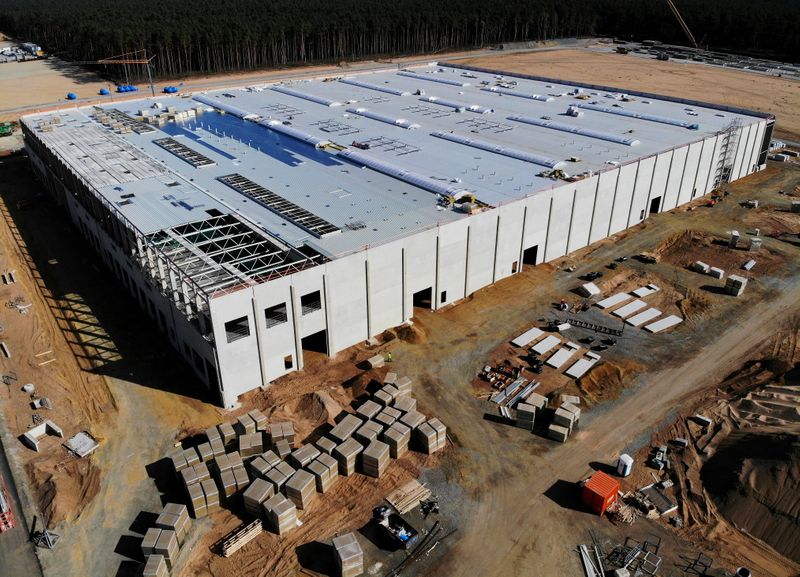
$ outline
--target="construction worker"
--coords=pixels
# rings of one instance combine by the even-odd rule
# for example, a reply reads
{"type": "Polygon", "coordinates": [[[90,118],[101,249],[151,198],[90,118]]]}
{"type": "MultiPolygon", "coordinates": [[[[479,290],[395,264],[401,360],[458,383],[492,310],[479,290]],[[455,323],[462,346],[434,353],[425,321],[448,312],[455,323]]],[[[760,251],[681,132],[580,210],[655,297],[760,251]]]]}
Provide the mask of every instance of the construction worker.
{"type": "Polygon", "coordinates": [[[393,359],[392,354],[391,352],[388,352],[386,356],[386,362],[392,362],[393,359]]]}

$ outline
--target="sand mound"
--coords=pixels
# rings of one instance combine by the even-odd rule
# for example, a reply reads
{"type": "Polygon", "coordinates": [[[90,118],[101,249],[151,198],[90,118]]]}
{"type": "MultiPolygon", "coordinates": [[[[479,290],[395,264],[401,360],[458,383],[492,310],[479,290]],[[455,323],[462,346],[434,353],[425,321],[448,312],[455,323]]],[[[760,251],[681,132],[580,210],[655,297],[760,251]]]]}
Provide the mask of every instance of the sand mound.
{"type": "Polygon", "coordinates": [[[73,459],[54,466],[67,474],[56,475],[51,462],[33,462],[26,465],[27,472],[32,482],[40,511],[51,527],[63,521],[71,521],[78,517],[83,509],[97,494],[100,488],[100,480],[99,469],[88,459],[73,459]]]}
{"type": "Polygon", "coordinates": [[[786,433],[778,434],[734,432],[722,441],[714,454],[701,469],[701,475],[704,485],[724,516],[742,530],[764,541],[784,555],[796,561],[800,561],[800,525],[797,520],[800,509],[800,436],[786,433]]]}
{"type": "Polygon", "coordinates": [[[633,363],[617,364],[608,361],[604,361],[594,366],[586,375],[577,380],[577,386],[589,405],[596,404],[603,401],[616,399],[638,371],[638,366],[633,363]]]}
{"type": "Polygon", "coordinates": [[[268,416],[270,422],[289,421],[293,422],[298,439],[304,439],[320,426],[326,423],[334,424],[334,417],[341,412],[341,406],[328,394],[324,392],[316,392],[302,395],[285,403],[280,407],[273,407],[268,416]]]}
{"type": "Polygon", "coordinates": [[[403,326],[397,329],[397,337],[403,341],[412,344],[421,344],[427,342],[427,337],[422,329],[415,325],[411,325],[409,326],[403,326]]]}

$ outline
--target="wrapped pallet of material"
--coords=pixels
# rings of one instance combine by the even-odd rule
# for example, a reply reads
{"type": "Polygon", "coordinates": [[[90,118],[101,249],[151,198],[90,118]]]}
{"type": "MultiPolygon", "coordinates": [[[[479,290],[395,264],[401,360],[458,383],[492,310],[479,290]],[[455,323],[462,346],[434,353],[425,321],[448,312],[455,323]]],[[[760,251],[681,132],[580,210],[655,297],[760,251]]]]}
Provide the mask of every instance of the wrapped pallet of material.
{"type": "Polygon", "coordinates": [[[368,420],[371,419],[379,413],[381,409],[381,405],[372,400],[367,400],[356,409],[356,414],[364,419],[368,420]]]}
{"type": "Polygon", "coordinates": [[[526,404],[535,406],[537,408],[537,412],[539,412],[548,406],[548,398],[536,393],[531,393],[525,401],[526,404]]]}
{"type": "Polygon", "coordinates": [[[377,439],[383,430],[384,426],[374,421],[368,420],[353,434],[353,438],[354,438],[364,445],[368,445],[373,441],[377,439]]]}
{"type": "Polygon", "coordinates": [[[555,424],[551,424],[548,429],[548,437],[559,442],[564,443],[569,438],[570,430],[566,427],[555,424]]]}
{"type": "Polygon", "coordinates": [[[401,457],[408,452],[411,435],[411,429],[400,422],[395,422],[393,425],[383,432],[382,439],[389,447],[391,457],[396,459],[401,457]]]}
{"type": "Polygon", "coordinates": [[[404,376],[396,380],[395,386],[398,390],[399,395],[404,396],[408,396],[412,394],[412,379],[407,376],[404,376]]]}
{"type": "Polygon", "coordinates": [[[211,514],[220,509],[220,503],[219,490],[216,483],[213,479],[209,479],[202,482],[201,485],[205,498],[207,509],[207,514],[211,514]]]}
{"type": "Polygon", "coordinates": [[[288,462],[298,469],[304,468],[320,455],[320,451],[315,446],[308,444],[297,449],[292,452],[289,457],[288,462]]]}
{"type": "Polygon", "coordinates": [[[214,439],[222,440],[219,430],[215,425],[214,427],[210,427],[205,430],[204,433],[207,439],[210,444],[214,439]]]}
{"type": "Polygon", "coordinates": [[[295,472],[288,480],[285,485],[284,490],[286,495],[295,505],[299,509],[306,509],[317,496],[316,485],[314,475],[308,471],[301,469],[295,472]]]}
{"type": "Polygon", "coordinates": [[[401,417],[403,413],[396,409],[392,407],[387,406],[376,416],[374,420],[379,423],[384,427],[388,427],[390,426],[401,417]]]}
{"type": "Polygon", "coordinates": [[[202,443],[197,447],[197,451],[200,457],[201,462],[205,463],[212,460],[214,458],[214,454],[210,443],[202,443]]]}
{"type": "Polygon", "coordinates": [[[363,446],[359,442],[352,438],[348,438],[335,449],[333,455],[338,462],[339,474],[343,476],[349,476],[355,473],[358,456],[363,450],[363,446]]]}
{"type": "Polygon", "coordinates": [[[297,526],[297,509],[295,505],[283,495],[278,493],[262,504],[264,515],[268,528],[273,532],[281,536],[297,526]]]}
{"type": "Polygon", "coordinates": [[[267,430],[268,426],[268,420],[259,409],[255,409],[248,412],[248,414],[255,423],[255,427],[257,432],[262,432],[267,430]]]}
{"type": "Polygon", "coordinates": [[[320,437],[314,444],[322,453],[326,454],[331,455],[333,451],[337,445],[337,443],[331,439],[327,437],[320,437]]]}
{"type": "Polygon", "coordinates": [[[362,574],[364,570],[363,555],[363,551],[356,538],[354,533],[349,533],[333,538],[333,543],[334,556],[337,567],[342,577],[355,577],[362,574]]]}
{"type": "Polygon", "coordinates": [[[200,462],[200,457],[197,452],[195,448],[188,448],[184,450],[184,454],[188,466],[193,466],[200,462]]]}
{"type": "Polygon", "coordinates": [[[233,469],[227,469],[220,474],[220,478],[221,496],[227,499],[231,497],[235,494],[237,489],[236,482],[236,478],[233,469]]]}
{"type": "Polygon", "coordinates": [[[389,463],[390,457],[390,450],[388,444],[377,440],[370,443],[362,453],[362,470],[365,475],[376,478],[380,478],[383,474],[389,463]]]}
{"type": "Polygon", "coordinates": [[[275,492],[273,484],[263,479],[255,479],[242,494],[244,509],[252,516],[257,518],[261,516],[262,509],[261,505],[274,495],[275,492]]]}
{"type": "Polygon", "coordinates": [[[517,414],[515,423],[517,427],[531,432],[533,429],[537,408],[533,405],[523,403],[519,403],[516,408],[517,414]]]}
{"type": "Polygon", "coordinates": [[[141,545],[142,553],[144,557],[155,554],[155,545],[163,529],[155,527],[152,527],[147,529],[141,545]]]}
{"type": "Polygon", "coordinates": [[[314,475],[315,479],[316,488],[319,493],[326,493],[335,483],[338,479],[338,462],[331,456],[323,453],[308,466],[308,471],[314,475]]]}
{"type": "Polygon", "coordinates": [[[212,439],[209,443],[211,447],[214,458],[216,458],[220,455],[225,454],[225,447],[221,437],[212,439]]]}
{"type": "Polygon", "coordinates": [[[286,459],[290,455],[292,451],[292,447],[288,440],[283,439],[273,444],[273,451],[278,455],[280,459],[286,459]]]}
{"type": "Polygon", "coordinates": [[[179,548],[175,532],[171,530],[162,530],[155,545],[155,554],[164,556],[168,569],[171,571],[177,559],[179,548]]]}
{"type": "Polygon", "coordinates": [[[362,425],[363,421],[362,419],[355,415],[347,414],[328,434],[331,438],[339,443],[344,442],[347,438],[351,437],[356,430],[362,425]]]}
{"type": "Polygon", "coordinates": [[[273,445],[282,440],[284,440],[284,435],[282,423],[273,423],[268,425],[267,431],[269,436],[270,443],[273,445]]]}
{"type": "Polygon", "coordinates": [[[561,404],[560,408],[573,414],[573,425],[578,423],[580,419],[581,413],[581,409],[577,406],[568,402],[566,402],[561,404]]]}
{"type": "Polygon", "coordinates": [[[413,430],[417,428],[420,425],[425,422],[425,416],[417,410],[413,410],[405,414],[400,417],[399,421],[413,430]]]}
{"type": "Polygon", "coordinates": [[[424,422],[417,427],[414,431],[414,435],[417,445],[421,451],[427,454],[433,454],[437,449],[437,432],[428,422],[424,422]]]}
{"type": "Polygon", "coordinates": [[[238,417],[234,427],[236,431],[240,436],[242,435],[254,433],[256,432],[256,424],[254,419],[248,414],[245,414],[238,417]]]}
{"type": "Polygon", "coordinates": [[[230,423],[225,422],[218,425],[218,429],[224,445],[228,445],[233,442],[236,438],[236,434],[233,427],[230,423]]]}
{"type": "Polygon", "coordinates": [[[193,468],[197,482],[200,482],[210,478],[210,475],[208,467],[205,462],[201,462],[196,464],[193,468]]]}
{"type": "Polygon", "coordinates": [[[412,396],[402,395],[397,398],[392,406],[402,414],[400,415],[407,413],[411,411],[416,410],[417,405],[417,401],[412,396]]]}
{"type": "Polygon", "coordinates": [[[166,560],[163,555],[152,554],[147,556],[142,573],[142,577],[168,577],[170,572],[166,560]]]}
{"type": "Polygon", "coordinates": [[[174,471],[179,476],[181,471],[187,467],[188,465],[186,458],[182,450],[178,450],[170,456],[170,460],[171,460],[174,471]]]}
{"type": "Polygon", "coordinates": [[[232,470],[236,484],[236,492],[240,492],[244,490],[250,483],[250,479],[248,475],[244,465],[243,464],[235,466],[232,470]]]}
{"type": "Polygon", "coordinates": [[[207,509],[206,502],[201,483],[197,483],[188,487],[188,491],[189,499],[192,511],[192,516],[196,519],[206,516],[208,512],[207,509]]]}
{"type": "Polygon", "coordinates": [[[570,432],[573,426],[575,419],[574,415],[570,412],[562,408],[557,408],[552,419],[554,424],[568,428],[570,432]]]}
{"type": "Polygon", "coordinates": [[[290,477],[295,473],[295,469],[285,462],[282,462],[266,473],[266,480],[274,485],[276,493],[281,491],[290,477]]]}

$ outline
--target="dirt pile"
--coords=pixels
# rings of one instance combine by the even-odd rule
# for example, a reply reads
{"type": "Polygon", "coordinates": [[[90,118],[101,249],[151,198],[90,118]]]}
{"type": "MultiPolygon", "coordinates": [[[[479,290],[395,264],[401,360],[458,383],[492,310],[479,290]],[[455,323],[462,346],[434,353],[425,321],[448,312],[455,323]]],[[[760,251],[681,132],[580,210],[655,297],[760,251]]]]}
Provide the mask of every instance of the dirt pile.
{"type": "Polygon", "coordinates": [[[397,331],[397,337],[401,340],[410,344],[421,344],[427,342],[427,337],[423,329],[415,324],[413,325],[408,325],[400,327],[397,331]]]}
{"type": "Polygon", "coordinates": [[[100,472],[90,459],[67,458],[64,462],[54,463],[50,458],[31,462],[26,465],[27,472],[34,486],[39,508],[47,524],[51,527],[63,521],[71,521],[78,517],[85,507],[100,491],[100,472]]]}
{"type": "Polygon", "coordinates": [[[793,434],[769,434],[765,433],[734,432],[721,442],[713,456],[702,466],[701,477],[706,488],[725,517],[742,530],[766,542],[786,556],[800,562],[800,526],[797,522],[797,516],[800,509],[800,436],[793,434]]]}
{"type": "Polygon", "coordinates": [[[643,368],[633,362],[619,363],[604,361],[594,366],[586,375],[577,380],[577,386],[589,406],[595,405],[605,401],[618,398],[621,393],[630,383],[637,373],[643,368]]]}

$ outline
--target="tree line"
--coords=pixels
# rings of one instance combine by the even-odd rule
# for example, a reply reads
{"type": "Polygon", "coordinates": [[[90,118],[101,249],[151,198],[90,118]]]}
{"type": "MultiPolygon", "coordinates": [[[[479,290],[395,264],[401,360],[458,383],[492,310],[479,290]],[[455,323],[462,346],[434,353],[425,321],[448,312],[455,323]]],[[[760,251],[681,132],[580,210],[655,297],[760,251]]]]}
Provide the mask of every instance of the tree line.
{"type": "MultiPolygon", "coordinates": [[[[19,39],[38,43],[49,53],[77,61],[95,60],[142,48],[154,56],[154,73],[163,79],[197,73],[216,73],[373,57],[405,55],[489,46],[494,44],[593,35],[607,35],[627,39],[652,39],[685,44],[686,39],[664,0],[198,0],[114,0],[4,0],[0,5],[0,30],[19,39]]],[[[800,53],[800,1],[776,0],[766,3],[743,0],[675,0],[697,40],[714,48],[755,52],[795,61],[800,53]]],[[[125,71],[109,66],[106,75],[119,78],[125,71]]]]}

